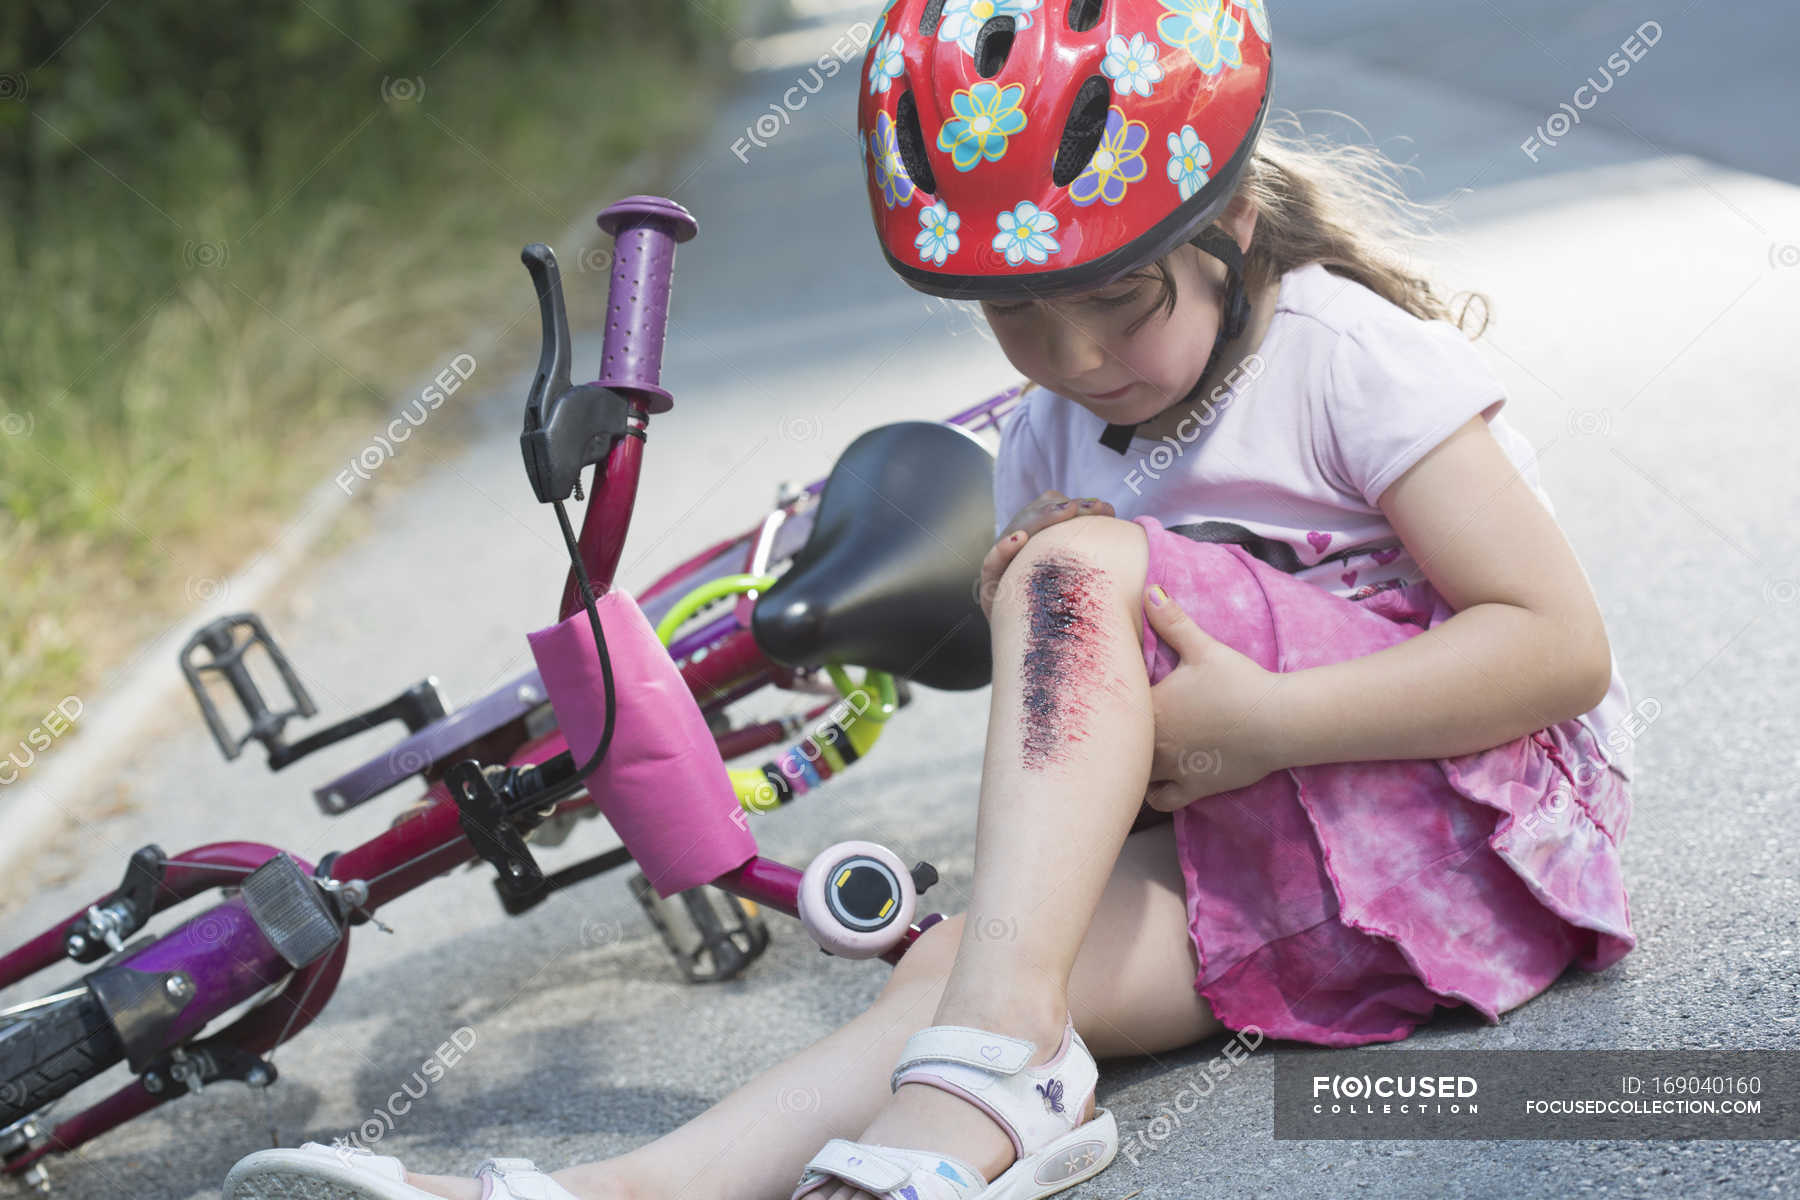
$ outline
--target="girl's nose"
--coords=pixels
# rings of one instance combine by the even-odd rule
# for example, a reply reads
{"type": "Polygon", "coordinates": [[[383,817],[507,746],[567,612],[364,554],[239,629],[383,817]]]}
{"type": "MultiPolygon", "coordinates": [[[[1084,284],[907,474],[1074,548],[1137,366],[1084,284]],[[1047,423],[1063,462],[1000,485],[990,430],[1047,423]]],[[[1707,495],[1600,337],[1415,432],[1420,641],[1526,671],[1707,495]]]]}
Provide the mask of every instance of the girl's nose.
{"type": "Polygon", "coordinates": [[[1052,318],[1047,334],[1046,355],[1057,378],[1065,380],[1090,377],[1099,373],[1107,360],[1103,346],[1076,322],[1060,315],[1052,318]]]}

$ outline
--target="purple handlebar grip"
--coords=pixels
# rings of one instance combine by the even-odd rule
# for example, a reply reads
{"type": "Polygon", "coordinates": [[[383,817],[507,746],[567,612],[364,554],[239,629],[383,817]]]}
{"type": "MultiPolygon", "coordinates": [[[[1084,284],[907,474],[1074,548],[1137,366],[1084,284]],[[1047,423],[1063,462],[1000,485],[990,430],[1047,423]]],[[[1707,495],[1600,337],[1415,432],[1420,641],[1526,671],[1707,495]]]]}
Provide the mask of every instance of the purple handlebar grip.
{"type": "Polygon", "coordinates": [[[603,211],[596,220],[601,228],[616,239],[609,291],[602,366],[598,384],[639,395],[649,413],[667,412],[673,405],[672,395],[659,385],[676,244],[690,240],[697,232],[697,222],[683,206],[667,198],[643,195],[624,198],[603,211]]]}

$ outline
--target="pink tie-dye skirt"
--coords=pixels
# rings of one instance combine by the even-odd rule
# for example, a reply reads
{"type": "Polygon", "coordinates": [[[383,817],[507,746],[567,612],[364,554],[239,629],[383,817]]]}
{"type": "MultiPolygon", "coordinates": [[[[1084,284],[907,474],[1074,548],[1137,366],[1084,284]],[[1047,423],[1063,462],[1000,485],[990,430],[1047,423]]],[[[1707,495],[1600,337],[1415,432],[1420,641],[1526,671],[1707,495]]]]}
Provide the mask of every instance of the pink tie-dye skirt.
{"type": "MultiPolygon", "coordinates": [[[[1545,990],[1570,964],[1598,972],[1635,947],[1618,849],[1631,812],[1627,783],[1601,760],[1591,732],[1572,718],[1485,751],[1448,758],[1318,764],[1277,771],[1254,784],[1205,798],[1174,812],[1174,829],[1186,884],[1189,921],[1200,967],[1194,986],[1230,1030],[1254,1025],[1267,1035],[1338,1047],[1399,1040],[1430,1018],[1436,1006],[1471,1005],[1489,1021],[1545,990]]],[[[1160,584],[1206,632],[1271,670],[1286,672],[1368,655],[1441,623],[1454,613],[1426,580],[1352,602],[1265,564],[1236,545],[1201,543],[1169,532],[1153,517],[1138,517],[1149,543],[1147,584],[1160,584]]],[[[1177,656],[1145,623],[1143,649],[1152,684],[1174,669],[1177,656]]],[[[1382,696],[1380,703],[1405,704],[1404,696],[1382,696]]]]}

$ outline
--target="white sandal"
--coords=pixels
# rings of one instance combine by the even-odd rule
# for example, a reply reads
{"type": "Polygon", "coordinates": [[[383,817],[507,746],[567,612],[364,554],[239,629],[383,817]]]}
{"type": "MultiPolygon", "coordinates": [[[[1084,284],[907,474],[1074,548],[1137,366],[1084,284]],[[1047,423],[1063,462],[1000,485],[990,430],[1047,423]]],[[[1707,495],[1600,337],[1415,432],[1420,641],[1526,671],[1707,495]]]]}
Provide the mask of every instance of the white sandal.
{"type": "Polygon", "coordinates": [[[965,1160],[932,1152],[833,1138],[809,1163],[790,1200],[798,1200],[837,1179],[887,1200],[1032,1200],[1068,1189],[1098,1174],[1111,1163],[1119,1147],[1113,1112],[1096,1104],[1092,1119],[1080,1125],[1078,1116],[1095,1090],[1099,1072],[1092,1056],[1068,1019],[1058,1052],[1045,1065],[1026,1067],[1037,1047],[1031,1042],[965,1026],[933,1026],[910,1037],[889,1082],[893,1092],[903,1083],[924,1083],[949,1091],[984,1111],[1009,1134],[1017,1161],[990,1183],[965,1160]]]}
{"type": "MultiPolygon", "coordinates": [[[[255,1152],[238,1161],[226,1178],[223,1192],[224,1200],[349,1200],[440,1200],[432,1194],[404,1183],[406,1171],[398,1158],[376,1155],[357,1146],[335,1147],[309,1142],[296,1149],[274,1149],[255,1152]]],[[[573,1200],[577,1198],[524,1158],[486,1159],[474,1175],[483,1185],[482,1200],[573,1200]]]]}

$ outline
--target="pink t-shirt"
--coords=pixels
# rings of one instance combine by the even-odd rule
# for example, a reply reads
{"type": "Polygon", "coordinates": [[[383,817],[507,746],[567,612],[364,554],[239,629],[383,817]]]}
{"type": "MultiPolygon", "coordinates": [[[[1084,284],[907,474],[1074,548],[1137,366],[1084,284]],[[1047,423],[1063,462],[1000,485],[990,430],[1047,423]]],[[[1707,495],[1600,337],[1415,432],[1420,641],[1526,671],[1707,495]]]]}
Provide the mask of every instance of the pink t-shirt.
{"type": "MultiPolygon", "coordinates": [[[[1356,282],[1313,263],[1282,276],[1272,318],[1257,354],[1214,401],[1197,401],[1192,416],[1164,439],[1136,437],[1123,456],[1098,443],[1106,423],[1074,402],[1038,386],[1028,390],[1003,425],[995,478],[996,534],[1023,507],[1047,489],[1107,500],[1121,519],[1152,515],[1172,531],[1203,541],[1233,543],[1270,565],[1352,600],[1426,578],[1375,502],[1387,487],[1468,420],[1479,413],[1546,509],[1555,512],[1538,476],[1533,446],[1501,417],[1505,391],[1468,338],[1446,322],[1420,320],[1356,282]]],[[[1599,752],[1622,777],[1631,778],[1632,740],[1623,726],[1630,703],[1614,657],[1611,687],[1602,703],[1581,718],[1594,735],[1599,752]]]]}

